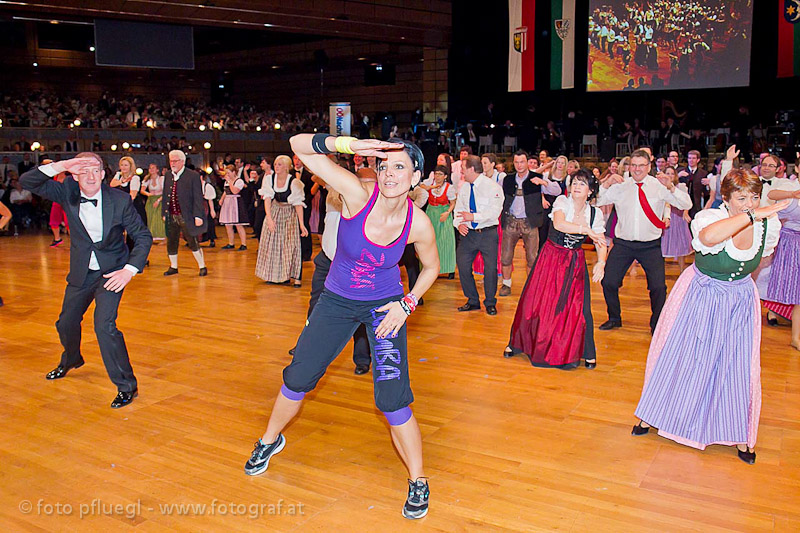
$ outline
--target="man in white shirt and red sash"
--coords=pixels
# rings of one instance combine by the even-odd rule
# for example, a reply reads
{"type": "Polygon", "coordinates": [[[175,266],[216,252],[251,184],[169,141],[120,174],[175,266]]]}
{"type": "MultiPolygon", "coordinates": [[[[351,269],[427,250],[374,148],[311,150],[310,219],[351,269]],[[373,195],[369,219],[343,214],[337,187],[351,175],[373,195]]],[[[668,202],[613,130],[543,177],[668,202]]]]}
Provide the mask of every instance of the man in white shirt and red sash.
{"type": "Polygon", "coordinates": [[[688,193],[677,189],[667,176],[661,174],[658,179],[650,176],[650,157],[645,150],[637,150],[632,153],[630,166],[631,178],[625,179],[618,175],[611,176],[601,187],[597,206],[614,205],[618,216],[614,246],[608,256],[605,275],[602,283],[609,319],[599,327],[600,331],[622,327],[619,292],[624,276],[635,259],[645,271],[651,304],[650,330],[654,330],[666,299],[665,267],[661,251],[661,237],[665,224],[656,213],[663,213],[666,203],[685,211],[691,208],[692,203],[688,193]]]}

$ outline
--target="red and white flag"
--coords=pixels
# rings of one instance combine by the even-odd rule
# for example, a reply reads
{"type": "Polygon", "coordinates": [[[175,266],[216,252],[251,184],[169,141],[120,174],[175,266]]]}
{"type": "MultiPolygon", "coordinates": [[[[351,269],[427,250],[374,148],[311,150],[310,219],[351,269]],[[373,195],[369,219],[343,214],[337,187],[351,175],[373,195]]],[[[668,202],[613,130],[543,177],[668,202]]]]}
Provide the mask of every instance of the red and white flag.
{"type": "Polygon", "coordinates": [[[516,92],[534,90],[534,47],[535,25],[535,0],[509,0],[509,53],[508,76],[508,92],[516,92]]]}

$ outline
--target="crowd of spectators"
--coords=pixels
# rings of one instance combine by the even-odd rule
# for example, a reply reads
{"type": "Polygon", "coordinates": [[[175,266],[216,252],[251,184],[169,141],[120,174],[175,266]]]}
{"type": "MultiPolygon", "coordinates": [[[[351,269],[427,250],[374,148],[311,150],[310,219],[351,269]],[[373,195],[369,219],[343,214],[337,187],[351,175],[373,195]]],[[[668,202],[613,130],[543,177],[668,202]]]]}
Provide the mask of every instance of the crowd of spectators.
{"type": "Polygon", "coordinates": [[[25,94],[0,94],[0,115],[4,126],[20,127],[73,128],[136,128],[185,129],[214,128],[229,130],[250,131],[279,129],[289,134],[326,127],[328,123],[328,112],[312,111],[301,113],[292,113],[262,109],[250,104],[228,104],[214,105],[202,100],[180,100],[176,99],[150,100],[137,96],[118,97],[105,93],[98,99],[73,96],[69,97],[50,92],[36,92],[25,94]]]}

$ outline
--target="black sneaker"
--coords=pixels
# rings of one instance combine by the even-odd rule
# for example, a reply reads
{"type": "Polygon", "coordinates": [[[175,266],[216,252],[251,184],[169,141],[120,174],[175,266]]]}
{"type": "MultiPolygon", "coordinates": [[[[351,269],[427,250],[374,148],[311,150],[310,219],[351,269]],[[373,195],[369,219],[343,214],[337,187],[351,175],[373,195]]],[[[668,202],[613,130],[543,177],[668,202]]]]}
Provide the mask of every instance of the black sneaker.
{"type": "Polygon", "coordinates": [[[428,511],[429,487],[427,481],[420,479],[414,481],[408,480],[409,488],[408,496],[402,512],[403,516],[408,519],[419,519],[425,517],[428,511]]]}
{"type": "MultiPolygon", "coordinates": [[[[255,448],[245,466],[245,473],[252,476],[260,474],[267,470],[270,458],[281,451],[284,447],[286,443],[285,437],[280,433],[277,440],[270,444],[264,444],[260,439],[255,444],[255,448]]],[[[427,499],[426,504],[427,507],[427,499]]]]}

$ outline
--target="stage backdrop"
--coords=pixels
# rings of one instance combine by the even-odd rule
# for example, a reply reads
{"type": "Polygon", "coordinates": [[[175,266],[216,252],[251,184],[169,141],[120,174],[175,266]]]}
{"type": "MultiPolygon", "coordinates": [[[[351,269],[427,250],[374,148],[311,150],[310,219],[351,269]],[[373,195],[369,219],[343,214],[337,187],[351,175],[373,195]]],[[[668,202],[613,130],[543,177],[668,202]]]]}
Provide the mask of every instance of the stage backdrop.
{"type": "Polygon", "coordinates": [[[587,91],[652,90],[745,86],[749,84],[750,56],[752,37],[753,0],[655,0],[647,2],[630,2],[626,0],[589,0],[589,47],[587,73],[587,91]]]}
{"type": "Polygon", "coordinates": [[[534,51],[535,29],[535,0],[509,0],[509,43],[508,66],[508,92],[530,91],[534,89],[534,51]]]}

